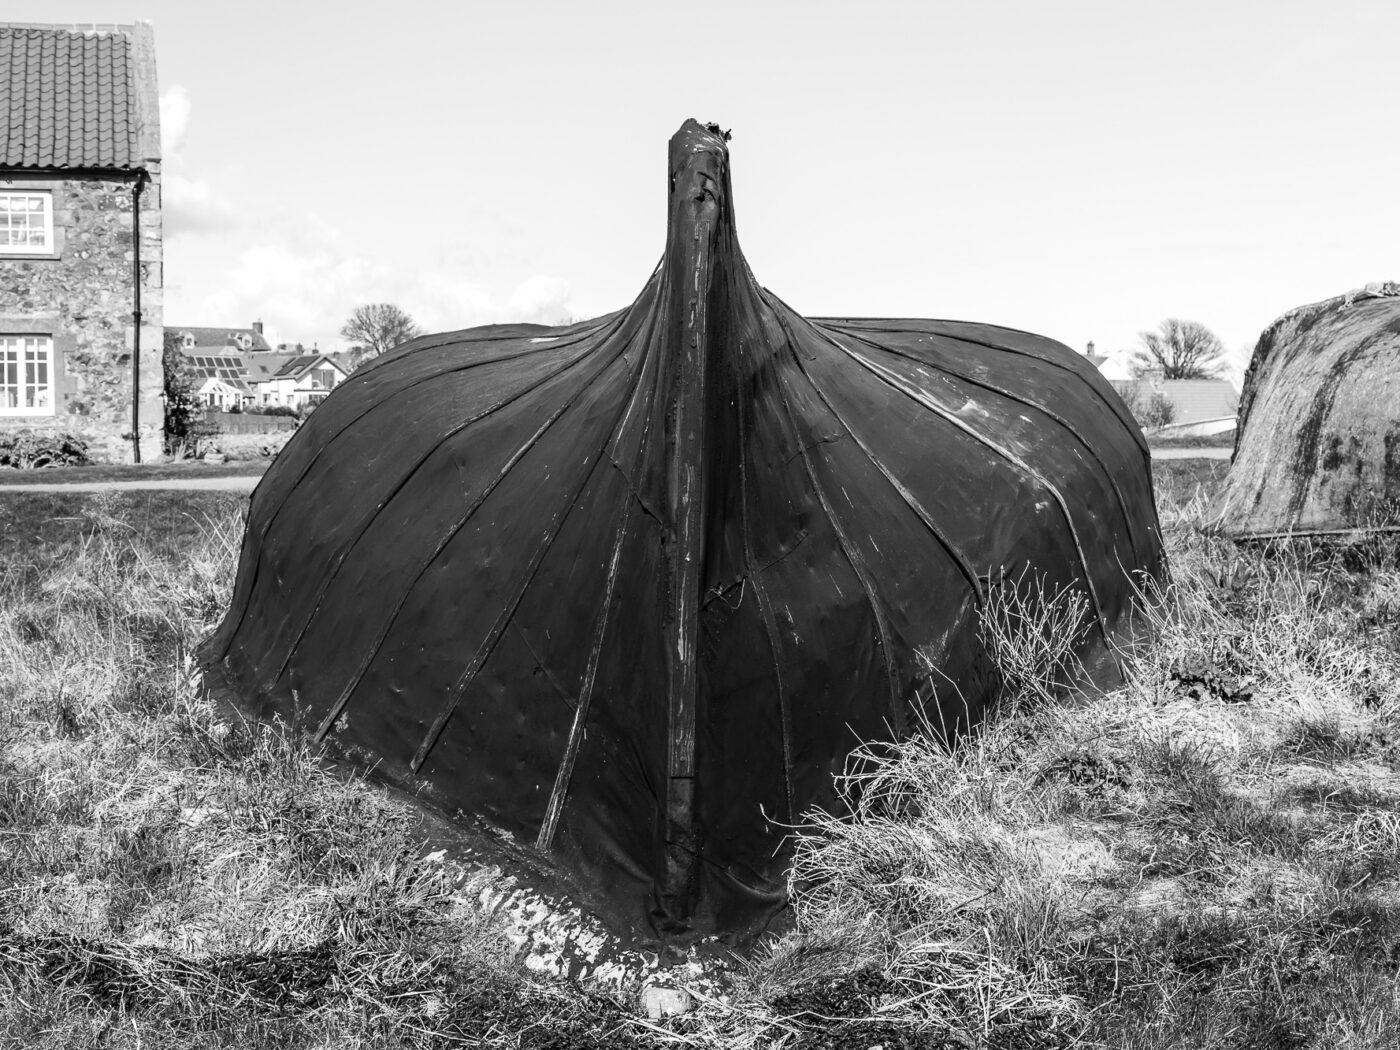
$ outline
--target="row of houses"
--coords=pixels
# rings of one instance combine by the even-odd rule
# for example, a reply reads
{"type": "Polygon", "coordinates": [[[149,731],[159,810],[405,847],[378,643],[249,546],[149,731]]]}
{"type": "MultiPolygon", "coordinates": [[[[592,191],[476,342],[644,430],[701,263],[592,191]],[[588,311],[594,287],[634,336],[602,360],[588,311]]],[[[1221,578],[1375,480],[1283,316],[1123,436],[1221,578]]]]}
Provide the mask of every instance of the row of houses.
{"type": "Polygon", "coordinates": [[[300,345],[271,348],[265,340],[261,321],[248,328],[172,327],[168,329],[182,358],[184,371],[190,377],[194,394],[205,407],[222,411],[237,411],[278,406],[305,411],[315,406],[349,375],[352,367],[344,354],[307,350],[300,345]]]}

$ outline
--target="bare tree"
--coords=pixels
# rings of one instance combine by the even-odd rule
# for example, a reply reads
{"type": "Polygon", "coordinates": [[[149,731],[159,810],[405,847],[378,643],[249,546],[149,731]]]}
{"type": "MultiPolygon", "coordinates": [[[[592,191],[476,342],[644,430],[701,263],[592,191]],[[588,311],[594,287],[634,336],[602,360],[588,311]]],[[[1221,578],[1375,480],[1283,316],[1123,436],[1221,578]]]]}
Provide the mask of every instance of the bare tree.
{"type": "Polygon", "coordinates": [[[352,361],[357,365],[378,356],[388,350],[421,334],[421,329],[405,311],[390,302],[356,306],[339,333],[351,346],[352,361]]]}
{"type": "Polygon", "coordinates": [[[1139,336],[1141,346],[1132,357],[1131,366],[1135,375],[1141,376],[1150,372],[1158,372],[1166,379],[1195,379],[1216,377],[1220,372],[1224,350],[1221,340],[1203,324],[1193,321],[1170,318],[1160,323],[1158,332],[1142,332],[1139,336]]]}

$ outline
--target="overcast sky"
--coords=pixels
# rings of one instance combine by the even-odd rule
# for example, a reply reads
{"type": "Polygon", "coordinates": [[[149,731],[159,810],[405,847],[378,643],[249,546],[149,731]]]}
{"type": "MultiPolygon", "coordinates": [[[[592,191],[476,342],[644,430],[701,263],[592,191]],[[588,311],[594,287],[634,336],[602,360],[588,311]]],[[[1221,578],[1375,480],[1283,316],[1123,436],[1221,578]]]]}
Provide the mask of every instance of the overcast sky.
{"type": "Polygon", "coordinates": [[[1399,2],[1336,2],[854,2],[548,2],[240,3],[9,1],[3,17],[17,21],[153,21],[165,124],[166,324],[245,325],[261,317],[275,339],[338,348],[338,327],[356,303],[393,300],[433,331],[515,318],[550,322],[599,314],[630,303],[658,261],[664,237],[667,139],[687,116],[732,128],[733,183],[742,246],[758,279],[806,315],[948,317],[1001,323],[1109,352],[1131,349],[1139,332],[1172,315],[1206,323],[1241,364],[1261,329],[1284,309],[1400,275],[1399,2]]]}

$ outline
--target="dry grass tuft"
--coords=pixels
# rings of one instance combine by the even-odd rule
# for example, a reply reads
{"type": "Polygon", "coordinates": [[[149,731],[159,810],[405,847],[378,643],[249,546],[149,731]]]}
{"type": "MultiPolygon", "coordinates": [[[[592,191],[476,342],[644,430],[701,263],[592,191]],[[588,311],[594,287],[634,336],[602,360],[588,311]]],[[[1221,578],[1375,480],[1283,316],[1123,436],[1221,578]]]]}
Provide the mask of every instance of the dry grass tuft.
{"type": "Polygon", "coordinates": [[[1400,1004],[1393,961],[1400,949],[1400,642],[1393,539],[1341,550],[1303,543],[1246,549],[1212,538],[1199,528],[1215,477],[1184,471],[1159,484],[1173,572],[1171,584],[1143,597],[1155,640],[1131,656],[1127,687],[1099,697],[1067,697],[1061,686],[1075,677],[1064,656],[1083,618],[1074,596],[1039,593],[1023,579],[990,602],[983,633],[1008,689],[997,717],[955,750],[943,747],[936,732],[857,755],[842,786],[850,820],[815,815],[801,835],[794,877],[797,928],[752,965],[747,991],[800,1046],[945,1045],[1008,1047],[1376,1047],[1400,1045],[1400,1004]],[[844,1014],[819,1009],[839,1001],[844,1014]]]}
{"type": "Polygon", "coordinates": [[[180,513],[128,497],[6,497],[7,536],[33,535],[40,542],[0,578],[0,937],[0,1045],[181,1047],[547,1045],[604,1047],[645,1045],[627,1029],[630,1012],[608,994],[538,981],[523,969],[520,948],[476,903],[477,884],[423,848],[416,811],[363,781],[333,776],[285,727],[248,725],[202,696],[188,653],[225,605],[241,528],[241,500],[188,498],[180,513]]]}

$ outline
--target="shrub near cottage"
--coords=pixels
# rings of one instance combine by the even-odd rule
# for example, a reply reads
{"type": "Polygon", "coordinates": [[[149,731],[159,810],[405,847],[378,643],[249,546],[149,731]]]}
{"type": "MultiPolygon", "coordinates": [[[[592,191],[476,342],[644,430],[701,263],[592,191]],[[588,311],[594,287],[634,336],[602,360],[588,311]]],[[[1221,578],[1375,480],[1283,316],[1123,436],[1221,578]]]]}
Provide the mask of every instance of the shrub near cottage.
{"type": "Polygon", "coordinates": [[[234,434],[223,434],[215,436],[212,441],[217,451],[230,461],[248,460],[275,457],[285,445],[295,431],[277,431],[268,433],[234,434]]]}
{"type": "Polygon", "coordinates": [[[89,462],[87,443],[74,435],[66,433],[50,433],[39,431],[19,430],[9,433],[0,433],[0,467],[23,469],[33,469],[51,466],[85,465],[89,462]]]}
{"type": "Polygon", "coordinates": [[[181,335],[173,330],[166,330],[163,347],[164,411],[164,424],[166,453],[173,454],[197,447],[200,438],[208,436],[207,428],[203,427],[203,407],[194,391],[181,345],[181,335]]]}

